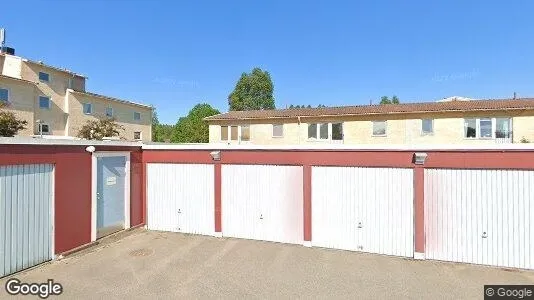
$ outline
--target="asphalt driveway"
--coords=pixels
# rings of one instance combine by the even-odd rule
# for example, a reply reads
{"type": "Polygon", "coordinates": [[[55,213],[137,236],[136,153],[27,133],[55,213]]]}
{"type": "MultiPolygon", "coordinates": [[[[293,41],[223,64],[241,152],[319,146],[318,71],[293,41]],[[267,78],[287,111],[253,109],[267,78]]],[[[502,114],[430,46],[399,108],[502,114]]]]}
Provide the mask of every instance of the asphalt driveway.
{"type": "MultiPolygon", "coordinates": [[[[354,298],[374,299],[378,298],[433,299],[483,299],[483,284],[534,284],[534,272],[498,269],[487,267],[427,261],[417,261],[393,257],[265,242],[146,231],[138,228],[120,239],[111,238],[96,246],[73,255],[13,276],[24,282],[45,282],[49,277],[62,284],[64,291],[60,298],[77,299],[147,299],[210,298],[354,298]]],[[[1,283],[0,299],[10,299],[3,287],[8,278],[2,278],[1,283]]]]}

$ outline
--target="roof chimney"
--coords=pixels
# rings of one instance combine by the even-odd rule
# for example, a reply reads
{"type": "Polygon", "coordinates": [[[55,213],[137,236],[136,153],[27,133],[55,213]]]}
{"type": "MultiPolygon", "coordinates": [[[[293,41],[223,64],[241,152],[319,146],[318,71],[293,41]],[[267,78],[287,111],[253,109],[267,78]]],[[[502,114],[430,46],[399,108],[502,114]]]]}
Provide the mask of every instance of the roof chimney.
{"type": "Polygon", "coordinates": [[[513,99],[516,100],[517,98],[517,94],[515,91],[513,94],[513,99]]]}

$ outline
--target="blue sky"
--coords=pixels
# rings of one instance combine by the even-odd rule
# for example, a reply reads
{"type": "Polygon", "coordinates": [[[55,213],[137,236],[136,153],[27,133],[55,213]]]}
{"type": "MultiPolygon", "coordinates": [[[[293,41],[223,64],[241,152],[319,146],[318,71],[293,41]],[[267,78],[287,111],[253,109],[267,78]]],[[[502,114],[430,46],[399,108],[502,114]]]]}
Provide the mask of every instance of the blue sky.
{"type": "Polygon", "coordinates": [[[159,1],[123,0],[101,1],[77,0],[53,0],[49,1],[2,1],[0,27],[6,27],[9,46],[15,47],[18,55],[88,75],[87,90],[94,92],[155,105],[162,122],[173,123],[198,102],[207,102],[222,111],[227,111],[227,99],[241,73],[257,66],[269,71],[274,81],[276,106],[280,108],[290,104],[333,105],[368,104],[371,99],[376,103],[382,95],[397,95],[402,102],[430,101],[453,95],[481,98],[511,97],[514,91],[523,97],[534,96],[534,23],[532,17],[534,1],[345,1],[159,1]]]}

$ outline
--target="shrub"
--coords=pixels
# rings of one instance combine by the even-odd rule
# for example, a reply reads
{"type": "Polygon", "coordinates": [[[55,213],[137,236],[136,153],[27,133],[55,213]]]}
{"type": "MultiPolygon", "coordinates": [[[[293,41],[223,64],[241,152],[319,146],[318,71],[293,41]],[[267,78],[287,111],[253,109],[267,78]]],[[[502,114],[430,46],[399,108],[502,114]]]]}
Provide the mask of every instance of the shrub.
{"type": "Polygon", "coordinates": [[[0,107],[0,136],[5,137],[11,137],[17,134],[21,130],[26,129],[27,121],[19,119],[16,116],[13,112],[4,110],[5,106],[3,103],[0,107]]]}
{"type": "Polygon", "coordinates": [[[102,140],[102,138],[119,136],[122,130],[124,130],[123,126],[116,123],[115,119],[111,118],[107,118],[103,119],[95,120],[90,120],[85,123],[81,128],[78,133],[78,137],[86,139],[95,140],[102,140]]]}

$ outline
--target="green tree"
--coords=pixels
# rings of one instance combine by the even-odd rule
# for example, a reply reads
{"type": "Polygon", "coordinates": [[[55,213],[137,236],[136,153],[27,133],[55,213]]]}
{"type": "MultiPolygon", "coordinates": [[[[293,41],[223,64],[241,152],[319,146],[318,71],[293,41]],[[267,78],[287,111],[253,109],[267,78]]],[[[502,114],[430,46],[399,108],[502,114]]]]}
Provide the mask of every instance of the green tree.
{"type": "Polygon", "coordinates": [[[316,107],[320,108],[324,108],[327,106],[320,104],[316,107]]]}
{"type": "Polygon", "coordinates": [[[254,68],[251,73],[243,73],[237,83],[233,91],[228,97],[229,111],[235,111],[254,110],[271,109],[275,109],[275,103],[273,95],[274,86],[269,73],[258,68],[254,68]]]}
{"type": "Polygon", "coordinates": [[[152,141],[156,142],[160,141],[160,125],[157,113],[156,108],[153,107],[152,122],[152,141]]]}
{"type": "Polygon", "coordinates": [[[289,107],[289,109],[291,109],[295,108],[295,106],[291,104],[289,107]]]}
{"type": "Polygon", "coordinates": [[[398,97],[394,95],[391,100],[391,103],[394,104],[399,104],[400,102],[398,97]]]}
{"type": "Polygon", "coordinates": [[[103,118],[96,120],[87,120],[78,132],[78,137],[91,140],[101,140],[106,137],[111,137],[120,136],[121,131],[124,131],[124,127],[118,124],[114,118],[103,118]]]}
{"type": "Polygon", "coordinates": [[[172,142],[183,143],[205,143],[209,142],[209,128],[207,123],[204,118],[221,113],[208,104],[203,103],[196,105],[191,109],[186,117],[181,117],[178,121],[174,129],[171,140],[172,142]]]}
{"type": "Polygon", "coordinates": [[[5,105],[0,103],[0,136],[5,137],[12,137],[18,133],[18,131],[25,129],[28,121],[24,120],[18,119],[14,113],[10,111],[3,110],[5,107],[5,105]]]}
{"type": "Polygon", "coordinates": [[[391,104],[391,102],[387,96],[382,96],[381,99],[380,104],[391,104]]]}

